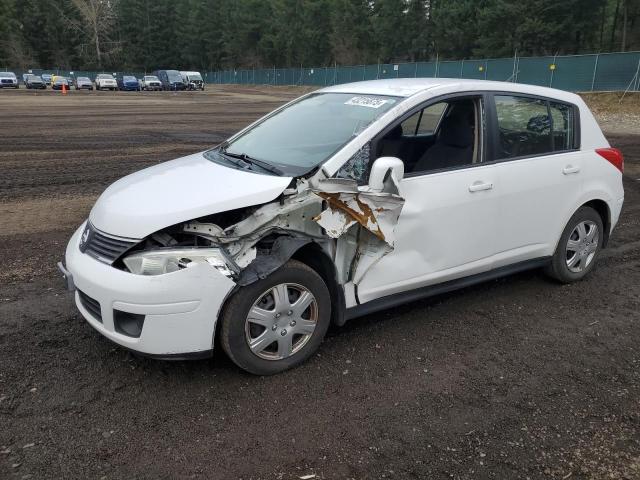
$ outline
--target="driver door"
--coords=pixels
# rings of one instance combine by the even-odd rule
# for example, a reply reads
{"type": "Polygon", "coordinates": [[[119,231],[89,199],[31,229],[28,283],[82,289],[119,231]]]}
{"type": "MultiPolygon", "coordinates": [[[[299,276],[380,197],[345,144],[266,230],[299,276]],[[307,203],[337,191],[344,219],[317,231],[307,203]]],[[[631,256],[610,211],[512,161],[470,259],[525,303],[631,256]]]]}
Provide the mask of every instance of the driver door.
{"type": "MultiPolygon", "coordinates": [[[[483,163],[482,139],[486,138],[483,126],[484,110],[482,97],[471,97],[475,105],[474,148],[467,164],[434,170],[408,171],[400,184],[400,193],[406,200],[395,231],[396,239],[394,250],[372,266],[357,286],[358,300],[363,303],[382,297],[423,287],[491,270],[497,222],[497,186],[496,165],[483,163]]],[[[448,101],[446,116],[452,109],[451,104],[460,100],[469,100],[469,96],[448,101]]],[[[437,144],[443,133],[438,130],[435,135],[437,144]]]]}

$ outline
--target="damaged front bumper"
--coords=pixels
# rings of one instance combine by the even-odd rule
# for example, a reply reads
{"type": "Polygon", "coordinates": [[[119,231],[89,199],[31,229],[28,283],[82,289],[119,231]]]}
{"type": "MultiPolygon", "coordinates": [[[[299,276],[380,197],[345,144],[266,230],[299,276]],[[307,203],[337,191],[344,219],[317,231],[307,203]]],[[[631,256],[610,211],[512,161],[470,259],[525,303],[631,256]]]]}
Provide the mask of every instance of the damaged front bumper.
{"type": "Polygon", "coordinates": [[[68,245],[65,258],[66,268],[61,266],[68,286],[73,286],[76,306],[89,324],[107,338],[128,349],[147,355],[167,358],[206,354],[212,350],[217,317],[227,297],[235,286],[235,282],[208,265],[203,265],[157,276],[135,275],[103,263],[79,251],[79,244],[84,224],[75,232],[68,245]],[[134,322],[138,329],[128,327],[134,322]]]}

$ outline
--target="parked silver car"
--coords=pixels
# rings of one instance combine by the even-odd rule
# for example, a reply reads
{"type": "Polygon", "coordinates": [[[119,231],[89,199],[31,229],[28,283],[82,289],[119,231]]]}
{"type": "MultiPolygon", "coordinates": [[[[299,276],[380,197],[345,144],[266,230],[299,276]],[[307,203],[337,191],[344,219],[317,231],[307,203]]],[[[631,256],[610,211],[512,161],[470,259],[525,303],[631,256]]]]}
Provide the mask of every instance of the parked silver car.
{"type": "Polygon", "coordinates": [[[87,77],[77,77],[74,83],[76,91],[77,90],[87,89],[88,90],[93,90],[93,84],[91,80],[87,77]]]}
{"type": "Polygon", "coordinates": [[[26,78],[25,83],[25,85],[27,89],[46,89],[46,84],[43,79],[39,76],[35,75],[30,75],[26,78]]]}

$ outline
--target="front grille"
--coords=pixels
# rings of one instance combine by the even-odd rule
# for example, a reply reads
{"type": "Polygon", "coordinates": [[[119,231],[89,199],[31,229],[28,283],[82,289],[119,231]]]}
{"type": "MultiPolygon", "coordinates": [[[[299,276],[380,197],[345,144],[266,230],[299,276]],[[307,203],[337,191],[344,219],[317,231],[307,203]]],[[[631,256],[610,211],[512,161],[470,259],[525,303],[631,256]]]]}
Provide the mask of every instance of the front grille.
{"type": "MultiPolygon", "coordinates": [[[[97,230],[88,224],[86,228],[90,231],[89,232],[85,242],[80,244],[80,250],[89,255],[104,263],[111,264],[127,251],[140,241],[124,238],[111,236],[103,233],[97,230]]],[[[83,236],[85,236],[86,230],[83,236]]]]}
{"type": "Polygon", "coordinates": [[[1,83],[6,84],[12,84],[14,83],[13,80],[9,79],[3,79],[2,78],[1,83]]]}
{"type": "Polygon", "coordinates": [[[101,310],[100,303],[96,300],[90,297],[83,292],[78,290],[80,301],[83,307],[98,321],[102,322],[101,310]]]}

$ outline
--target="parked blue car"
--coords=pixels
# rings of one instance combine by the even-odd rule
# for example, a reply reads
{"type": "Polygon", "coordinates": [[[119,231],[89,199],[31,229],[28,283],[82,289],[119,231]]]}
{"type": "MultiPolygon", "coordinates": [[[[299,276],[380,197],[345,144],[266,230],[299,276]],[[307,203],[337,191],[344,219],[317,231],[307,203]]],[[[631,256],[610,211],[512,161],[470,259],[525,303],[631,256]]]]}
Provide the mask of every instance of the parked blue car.
{"type": "Polygon", "coordinates": [[[117,81],[119,89],[123,91],[140,91],[141,87],[138,80],[135,76],[125,76],[119,77],[117,81]]]}

